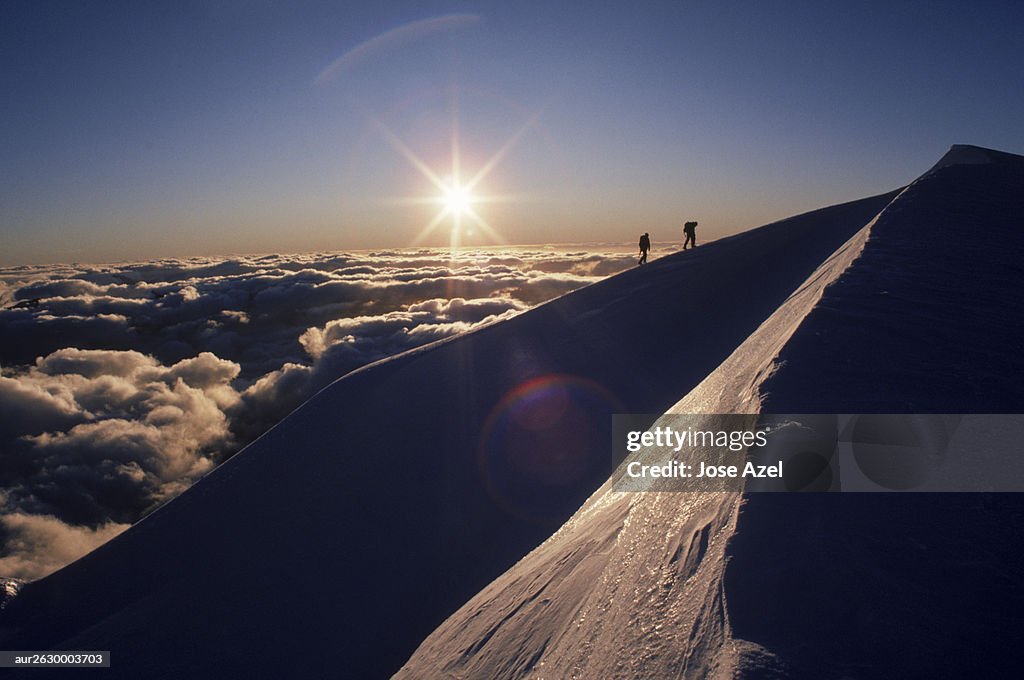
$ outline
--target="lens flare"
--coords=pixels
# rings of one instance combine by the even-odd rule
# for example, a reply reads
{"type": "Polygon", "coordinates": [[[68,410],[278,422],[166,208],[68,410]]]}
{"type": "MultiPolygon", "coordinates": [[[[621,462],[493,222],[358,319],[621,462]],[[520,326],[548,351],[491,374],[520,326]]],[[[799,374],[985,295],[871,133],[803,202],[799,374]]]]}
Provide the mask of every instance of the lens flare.
{"type": "Polygon", "coordinates": [[[610,473],[611,414],[623,411],[622,405],[604,388],[595,382],[575,376],[555,374],[532,379],[511,390],[492,410],[483,426],[478,452],[478,461],[483,482],[493,500],[509,513],[540,522],[561,517],[574,509],[588,492],[610,473]]]}

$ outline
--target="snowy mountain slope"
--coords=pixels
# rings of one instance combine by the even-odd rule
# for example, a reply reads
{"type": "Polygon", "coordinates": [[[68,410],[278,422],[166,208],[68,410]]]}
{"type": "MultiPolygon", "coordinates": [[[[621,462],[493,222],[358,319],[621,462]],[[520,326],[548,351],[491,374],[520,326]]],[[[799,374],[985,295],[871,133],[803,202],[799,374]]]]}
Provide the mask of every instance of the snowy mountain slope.
{"type": "MultiPolygon", "coordinates": [[[[722,583],[726,545],[734,532],[741,496],[737,493],[626,493],[614,491],[609,481],[552,537],[478,594],[428,637],[396,677],[515,677],[570,678],[613,677],[727,677],[741,660],[738,643],[731,636],[722,583]]],[[[753,413],[759,411],[758,383],[771,367],[774,358],[827,288],[860,253],[874,220],[833,253],[722,365],[668,411],[682,413],[753,413]]]]}
{"type": "MultiPolygon", "coordinates": [[[[413,351],[354,372],[330,386],[239,455],[121,536],[50,577],[25,586],[0,616],[0,648],[111,649],[116,659],[109,677],[179,677],[228,672],[317,676],[343,668],[350,677],[382,677],[396,670],[430,629],[552,532],[608,475],[611,412],[662,412],[717,366],[823,261],[893,198],[889,194],[816,211],[650,263],[479,331],[413,351]]],[[[707,511],[721,523],[732,515],[712,508],[707,511]]]]}
{"type": "MultiPolygon", "coordinates": [[[[1024,524],[1024,498],[1019,494],[876,494],[750,495],[741,513],[724,584],[734,635],[769,647],[800,677],[1015,677],[1021,672],[1018,650],[1024,611],[1024,556],[1019,531],[1024,524]]],[[[779,355],[780,368],[762,385],[766,412],[796,413],[813,407],[821,412],[1024,413],[1024,308],[1020,303],[1024,266],[1024,158],[973,147],[954,147],[931,172],[904,192],[900,211],[875,226],[860,258],[826,294],[779,355]]]]}
{"type": "MultiPolygon", "coordinates": [[[[1017,535],[1024,503],[1012,495],[758,494],[616,493],[605,483],[556,534],[469,601],[425,640],[396,677],[799,677],[965,677],[980,669],[998,677],[1010,669],[1020,628],[1022,558],[1017,535]]],[[[1023,158],[955,147],[939,165],[900,195],[831,257],[713,373],[670,410],[695,413],[752,412],[778,413],[934,410],[1022,409],[1024,392],[1018,381],[1024,356],[1015,349],[1023,316],[1013,297],[1020,284],[1023,234],[1019,227],[1023,158]],[[976,235],[967,260],[942,252],[967,223],[976,235]],[[951,368],[944,358],[961,343],[981,343],[951,368]],[[976,369],[994,390],[969,386],[976,369]],[[946,378],[950,369],[962,385],[958,390],[946,378]],[[943,324],[929,316],[944,309],[943,324]]]]}

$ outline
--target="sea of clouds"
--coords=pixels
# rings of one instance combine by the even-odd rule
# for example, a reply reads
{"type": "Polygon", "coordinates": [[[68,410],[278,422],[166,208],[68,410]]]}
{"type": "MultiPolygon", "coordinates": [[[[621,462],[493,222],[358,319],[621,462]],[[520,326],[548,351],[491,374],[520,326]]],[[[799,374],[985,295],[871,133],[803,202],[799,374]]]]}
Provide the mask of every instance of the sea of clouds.
{"type": "Polygon", "coordinates": [[[349,253],[177,259],[125,264],[28,266],[0,270],[0,576],[34,579],[53,571],[114,536],[264,432],[318,390],[351,370],[396,353],[515,315],[532,306],[636,264],[634,253],[608,248],[535,247],[452,252],[431,249],[349,253]]]}

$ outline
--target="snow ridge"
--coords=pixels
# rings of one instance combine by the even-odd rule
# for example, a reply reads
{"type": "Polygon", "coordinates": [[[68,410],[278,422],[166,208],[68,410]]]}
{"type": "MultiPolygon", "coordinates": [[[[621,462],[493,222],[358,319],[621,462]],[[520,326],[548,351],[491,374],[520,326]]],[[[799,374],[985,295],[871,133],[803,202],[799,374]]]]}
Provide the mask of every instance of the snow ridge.
{"type": "MultiPolygon", "coordinates": [[[[740,494],[616,493],[608,485],[610,413],[752,413],[783,393],[779,388],[810,356],[838,291],[854,291],[851,309],[868,294],[849,282],[871,281],[878,255],[920,247],[922,215],[956,230],[959,204],[971,207],[972,228],[984,230],[993,215],[975,209],[986,202],[1010,204],[1005,186],[1019,185],[1016,157],[991,151],[988,163],[965,162],[976,152],[954,149],[953,162],[924,176],[906,190],[825,208],[651,262],[499,323],[362,369],[334,383],[221,468],[117,538],[52,576],[25,586],[0,614],[0,647],[11,649],[118,649],[111,678],[198,676],[215,667],[258,676],[325,677],[342,668],[357,677],[525,677],[723,677],[772,672],[789,664],[818,667],[763,635],[747,598],[730,596],[732,547],[752,518],[740,494]],[[510,408],[528,408],[540,403],[540,413],[570,413],[521,457],[504,455],[492,436],[510,408]],[[575,458],[544,456],[544,451],[569,451],[575,458]]],[[[1012,321],[997,355],[1004,394],[1021,371],[1014,312],[1002,288],[984,307],[986,323],[994,320],[993,305],[1012,321]]],[[[1010,221],[997,223],[1000,242],[975,239],[978,259],[1009,242],[1001,280],[1019,285],[1016,231],[1010,221]]],[[[840,361],[817,361],[813,382],[803,379],[787,405],[814,411],[817,385],[842,374],[840,361]]],[[[900,338],[899,313],[887,329],[855,317],[855,326],[900,338]]],[[[909,278],[932,263],[926,259],[892,268],[909,278]]],[[[895,382],[896,398],[916,399],[915,384],[895,382]]],[[[948,258],[946,277],[965,271],[962,259],[948,258]]],[[[848,394],[871,402],[872,385],[848,394]]]]}
{"type": "MultiPolygon", "coordinates": [[[[845,677],[858,668],[885,677],[947,677],[951,660],[935,650],[966,635],[986,652],[985,669],[998,676],[1014,666],[1009,636],[1020,613],[1020,588],[1003,591],[1012,604],[988,596],[985,583],[997,582],[1022,566],[999,522],[985,521],[984,508],[998,506],[1012,522],[1024,516],[1024,503],[1010,499],[991,501],[964,494],[958,501],[872,494],[859,498],[842,495],[682,493],[617,493],[606,482],[558,532],[468,602],[426,639],[396,677],[669,677],[701,678],[845,677]],[[870,621],[884,622],[893,590],[908,577],[903,571],[879,573],[873,596],[862,598],[861,575],[846,569],[850,551],[869,551],[883,561],[876,534],[894,516],[949,562],[921,564],[928,557],[906,549],[900,524],[885,532],[888,547],[910,573],[928,573],[971,603],[972,587],[988,602],[995,621],[966,630],[955,597],[945,606],[925,584],[899,589],[902,612],[933,611],[937,618],[918,639],[912,631],[890,642],[886,627],[870,633],[844,613],[864,608],[870,621]],[[991,560],[971,563],[982,585],[959,582],[954,574],[966,568],[951,542],[961,541],[991,560]],[[587,550],[601,558],[579,575],[550,569],[587,550]],[[541,608],[522,606],[527,599],[571,609],[554,620],[541,608]],[[823,529],[815,509],[849,530],[823,529]],[[850,579],[849,589],[838,593],[828,585],[838,576],[850,579]],[[791,575],[802,573],[815,590],[808,592],[791,575]],[[948,525],[960,528],[952,539],[942,528],[948,525]],[[521,660],[514,668],[502,665],[509,657],[521,660]],[[804,607],[789,623],[790,607],[804,607]],[[552,575],[537,586],[540,573],[552,575]],[[738,635],[733,620],[743,623],[738,635]]],[[[1024,177],[1024,158],[958,145],[935,167],[897,196],[835,252],[715,370],[668,411],[682,413],[754,413],[770,402],[774,412],[815,412],[819,395],[828,398],[827,412],[849,412],[841,406],[912,402],[935,393],[920,377],[877,384],[863,380],[833,385],[826,396],[815,390],[833,376],[871,376],[870,366],[885,362],[872,351],[907,335],[897,314],[886,327],[862,317],[854,318],[864,359],[850,366],[827,347],[800,381],[781,383],[775,378],[799,367],[818,335],[828,338],[833,291],[849,280],[871,281],[878,276],[874,260],[862,263],[865,252],[902,251],[941,266],[935,276],[945,279],[984,263],[993,248],[1003,249],[995,275],[978,271],[980,305],[955,305],[964,312],[951,339],[971,337],[977,326],[990,329],[997,364],[993,368],[994,395],[980,388],[956,406],[985,408],[989,402],[1024,406],[1024,390],[1012,377],[1024,371],[1021,352],[1005,351],[1024,333],[1022,312],[1014,312],[1007,328],[993,332],[989,309],[1015,309],[1001,280],[1024,258],[1021,230],[1012,228],[1024,208],[1014,189],[1024,177]],[[953,231],[965,221],[991,235],[993,242],[977,239],[970,265],[934,258],[930,250],[942,247],[945,233],[929,234],[927,226],[937,219],[953,231]],[[770,392],[785,383],[784,395],[770,392]]],[[[915,352],[927,356],[929,324],[918,324],[904,311],[902,318],[921,334],[915,352]]],[[[905,263],[886,272],[897,279],[927,276],[905,263]]],[[[977,656],[965,652],[958,677],[968,674],[977,656]]]]}
{"type": "MultiPolygon", "coordinates": [[[[258,675],[322,677],[343,666],[352,677],[384,678],[397,670],[433,628],[560,527],[609,476],[611,413],[662,413],[710,373],[830,255],[893,198],[886,194],[807,213],[688,251],[657,259],[504,321],[355,371],[324,390],[258,440],[162,508],[89,555],[42,580],[28,584],[0,615],[0,647],[11,649],[118,649],[109,677],[183,677],[217,665],[258,675]],[[540,433],[513,429],[540,422],[540,433]],[[316,649],[297,659],[293,649],[316,649]],[[169,648],[181,651],[168,661],[169,648]]],[[[706,533],[707,548],[690,552],[665,544],[665,564],[649,564],[669,575],[684,565],[703,565],[720,558],[723,542],[716,538],[731,516],[715,507],[679,530],[688,536],[706,533]]],[[[556,561],[560,574],[598,574],[602,559],[583,546],[577,554],[556,561]]],[[[465,645],[487,656],[509,627],[491,626],[465,645]]],[[[525,580],[523,606],[510,622],[542,605],[545,595],[529,599],[546,581],[525,580]]],[[[541,661],[536,640],[506,671],[524,673],[541,661]]],[[[715,645],[703,633],[694,636],[691,655],[715,645]]],[[[720,605],[710,605],[704,621],[722,621],[720,605]]],[[[549,604],[569,621],[571,604],[549,604]]],[[[648,558],[636,549],[631,564],[646,564],[648,558]]],[[[617,599],[637,597],[625,583],[617,599]]]]}
{"type": "Polygon", "coordinates": [[[923,175],[922,179],[943,168],[958,165],[1011,164],[1019,161],[1020,157],[1014,154],[972,145],[954,144],[947,152],[928,172],[923,175]]]}
{"type": "MultiPolygon", "coordinates": [[[[731,638],[723,585],[726,545],[734,532],[742,495],[735,493],[616,493],[606,482],[556,534],[469,601],[424,641],[396,678],[420,678],[443,670],[445,677],[683,677],[692,678],[728,677],[751,658],[771,657],[755,646],[731,638]],[[600,559],[581,571],[563,573],[551,567],[600,545],[600,559]],[[569,609],[560,616],[551,616],[548,606],[569,609]],[[527,607],[526,603],[540,600],[548,607],[527,607]],[[551,575],[538,587],[534,585],[541,574],[551,575]],[[513,669],[507,665],[509,659],[519,660],[513,669]]],[[[836,251],[772,315],[714,371],[667,412],[676,413],[756,413],[760,407],[758,385],[769,373],[779,350],[832,282],[859,256],[873,226],[895,200],[836,251]]]]}

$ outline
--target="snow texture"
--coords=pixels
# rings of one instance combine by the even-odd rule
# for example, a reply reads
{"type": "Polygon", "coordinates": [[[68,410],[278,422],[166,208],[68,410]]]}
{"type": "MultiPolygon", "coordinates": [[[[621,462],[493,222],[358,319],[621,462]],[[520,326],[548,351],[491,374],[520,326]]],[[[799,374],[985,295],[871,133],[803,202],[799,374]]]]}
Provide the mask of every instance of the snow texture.
{"type": "MultiPolygon", "coordinates": [[[[1022,494],[874,494],[750,494],[741,511],[724,583],[734,635],[770,648],[798,678],[944,678],[1020,676],[1019,644],[1024,603],[1024,558],[1019,533],[1024,521],[1022,494]]],[[[955,146],[934,169],[909,187],[873,227],[860,257],[822,298],[777,357],[779,368],[762,386],[765,412],[1024,413],[1024,312],[1018,297],[1024,277],[1024,158],[973,147],[955,146]]]]}

